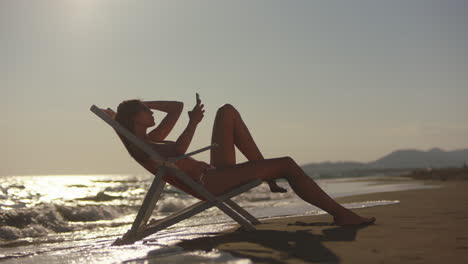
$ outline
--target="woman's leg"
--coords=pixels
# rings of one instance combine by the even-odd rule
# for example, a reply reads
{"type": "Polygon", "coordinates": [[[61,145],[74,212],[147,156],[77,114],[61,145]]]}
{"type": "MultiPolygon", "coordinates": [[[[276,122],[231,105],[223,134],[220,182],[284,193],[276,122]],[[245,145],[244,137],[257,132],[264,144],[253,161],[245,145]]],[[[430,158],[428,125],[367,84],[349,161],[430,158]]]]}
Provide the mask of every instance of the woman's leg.
{"type": "MultiPolygon", "coordinates": [[[[210,163],[217,168],[222,168],[236,164],[235,153],[235,145],[249,161],[264,160],[264,158],[251,135],[249,130],[242,119],[240,114],[231,104],[226,104],[219,108],[216,114],[212,134],[212,143],[217,143],[219,147],[211,150],[211,159],[210,163]]],[[[276,192],[286,192],[286,189],[279,187],[274,180],[267,180],[271,191],[276,192]]]]}
{"type": "Polygon", "coordinates": [[[216,195],[222,194],[235,187],[246,183],[256,178],[264,180],[272,180],[285,177],[296,194],[305,201],[322,209],[333,216],[336,224],[340,225],[359,224],[366,224],[374,222],[376,218],[365,218],[361,217],[340,205],[324,192],[315,182],[315,181],[305,174],[295,161],[288,157],[280,158],[252,161],[239,164],[208,172],[204,178],[205,186],[208,190],[216,195]]]}

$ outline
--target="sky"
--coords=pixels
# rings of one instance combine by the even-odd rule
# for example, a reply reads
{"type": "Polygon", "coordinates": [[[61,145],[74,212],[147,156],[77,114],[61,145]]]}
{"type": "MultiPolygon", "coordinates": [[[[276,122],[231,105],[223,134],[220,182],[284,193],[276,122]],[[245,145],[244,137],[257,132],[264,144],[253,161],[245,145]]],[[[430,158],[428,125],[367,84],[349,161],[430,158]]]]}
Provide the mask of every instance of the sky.
{"type": "MultiPolygon", "coordinates": [[[[198,127],[189,150],[194,150],[210,144],[212,126],[216,109],[228,102],[238,109],[257,143],[266,158],[290,156],[299,164],[328,161],[372,161],[398,149],[429,149],[435,146],[449,150],[468,148],[468,76],[468,4],[463,0],[321,1],[240,0],[235,1],[201,0],[197,1],[49,0],[38,1],[4,0],[0,2],[0,109],[3,114],[0,124],[0,175],[60,174],[145,173],[129,156],[112,129],[89,110],[91,105],[115,108],[122,100],[138,98],[144,100],[173,100],[185,102],[184,112],[167,140],[175,140],[188,123],[188,112],[195,104],[195,92],[199,93],[205,106],[205,117],[198,127]]],[[[194,157],[209,162],[208,152],[194,157]]],[[[156,124],[163,116],[162,112],[155,112],[156,124]]],[[[246,159],[238,152],[238,163],[246,159]]]]}

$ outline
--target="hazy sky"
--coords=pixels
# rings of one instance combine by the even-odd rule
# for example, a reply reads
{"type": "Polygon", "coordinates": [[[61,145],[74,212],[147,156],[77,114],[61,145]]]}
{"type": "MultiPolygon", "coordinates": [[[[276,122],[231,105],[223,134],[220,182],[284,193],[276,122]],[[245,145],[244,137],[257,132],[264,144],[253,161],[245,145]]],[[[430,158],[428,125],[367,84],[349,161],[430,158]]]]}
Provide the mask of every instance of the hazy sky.
{"type": "MultiPolygon", "coordinates": [[[[448,150],[468,147],[468,70],[468,4],[464,0],[320,1],[253,1],[187,1],[47,0],[41,1],[1,0],[0,5],[0,109],[3,113],[1,122],[0,175],[18,174],[145,173],[130,158],[110,127],[88,110],[91,105],[115,108],[123,99],[138,98],[145,100],[179,100],[185,103],[184,113],[168,139],[175,140],[188,122],[187,112],[194,106],[196,92],[200,93],[206,109],[205,118],[199,126],[189,151],[210,144],[212,125],[216,109],[225,103],[230,103],[237,107],[266,157],[292,156],[300,165],[311,162],[351,160],[358,161],[372,161],[396,149],[405,148],[427,149],[437,146],[448,150]]],[[[208,153],[195,157],[208,162],[208,153]]],[[[162,116],[156,112],[156,122],[162,116]]]]}

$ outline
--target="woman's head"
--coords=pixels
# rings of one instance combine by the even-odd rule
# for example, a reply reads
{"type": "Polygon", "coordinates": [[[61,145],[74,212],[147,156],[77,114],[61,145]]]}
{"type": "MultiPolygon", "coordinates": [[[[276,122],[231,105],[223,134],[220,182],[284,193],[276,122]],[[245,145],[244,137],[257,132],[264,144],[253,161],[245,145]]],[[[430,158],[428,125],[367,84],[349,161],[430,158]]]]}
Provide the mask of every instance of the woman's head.
{"type": "Polygon", "coordinates": [[[135,133],[135,126],[142,126],[146,128],[155,125],[152,111],[141,101],[137,99],[127,100],[119,104],[115,118],[115,120],[130,131],[135,133]]]}
{"type": "MultiPolygon", "coordinates": [[[[138,126],[142,126],[143,128],[147,128],[155,125],[152,111],[141,101],[137,99],[127,100],[120,103],[117,109],[117,112],[115,116],[115,120],[131,132],[135,134],[135,128],[138,126]]],[[[140,162],[145,160],[149,157],[143,152],[131,143],[126,138],[119,134],[120,137],[128,151],[131,156],[140,162]]]]}

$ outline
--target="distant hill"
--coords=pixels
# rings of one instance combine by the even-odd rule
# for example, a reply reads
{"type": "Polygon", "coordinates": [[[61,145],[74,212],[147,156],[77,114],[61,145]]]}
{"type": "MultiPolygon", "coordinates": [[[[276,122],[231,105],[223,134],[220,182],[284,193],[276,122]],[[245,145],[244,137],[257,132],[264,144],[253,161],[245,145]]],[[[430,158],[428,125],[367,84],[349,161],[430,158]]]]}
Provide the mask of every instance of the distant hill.
{"type": "Polygon", "coordinates": [[[308,174],[314,177],[319,176],[324,177],[334,177],[370,174],[381,171],[390,170],[398,171],[398,170],[422,168],[445,168],[462,167],[466,162],[468,165],[468,149],[449,151],[445,151],[439,148],[434,148],[427,151],[415,150],[397,150],[383,157],[369,163],[351,162],[334,162],[312,163],[301,166],[308,174]]]}
{"type": "Polygon", "coordinates": [[[463,166],[463,164],[468,162],[468,149],[451,151],[445,151],[439,148],[434,148],[428,151],[410,150],[401,150],[395,151],[375,161],[368,164],[370,167],[377,168],[436,168],[459,167],[463,166]]]}

